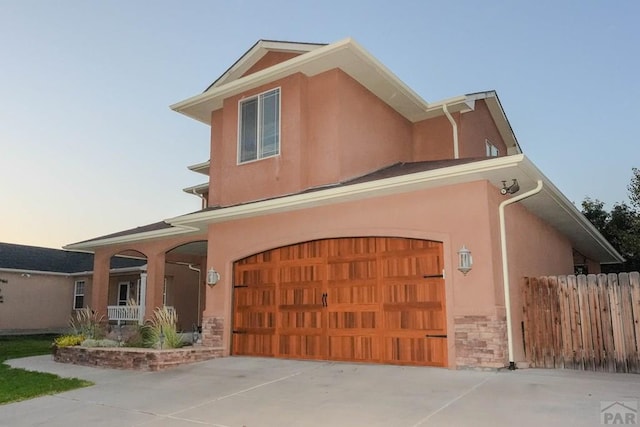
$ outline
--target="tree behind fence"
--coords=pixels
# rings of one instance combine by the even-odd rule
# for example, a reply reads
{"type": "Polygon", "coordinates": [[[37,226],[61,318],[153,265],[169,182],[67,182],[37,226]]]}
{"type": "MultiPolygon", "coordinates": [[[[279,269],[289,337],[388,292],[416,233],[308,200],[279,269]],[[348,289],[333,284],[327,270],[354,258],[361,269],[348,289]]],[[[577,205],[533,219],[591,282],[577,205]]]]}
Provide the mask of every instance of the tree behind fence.
{"type": "Polygon", "coordinates": [[[640,276],[638,272],[614,274],[553,276],[533,278],[524,278],[522,287],[523,305],[524,340],[526,357],[533,367],[581,369],[599,371],[640,373],[640,276]]]}

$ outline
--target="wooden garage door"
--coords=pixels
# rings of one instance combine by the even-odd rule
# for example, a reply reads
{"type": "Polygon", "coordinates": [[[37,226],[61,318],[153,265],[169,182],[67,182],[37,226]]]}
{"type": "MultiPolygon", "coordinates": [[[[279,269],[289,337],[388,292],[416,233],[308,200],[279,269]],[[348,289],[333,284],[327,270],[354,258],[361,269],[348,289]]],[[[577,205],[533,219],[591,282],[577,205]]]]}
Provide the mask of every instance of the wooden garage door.
{"type": "Polygon", "coordinates": [[[234,283],[233,354],[246,355],[442,366],[447,364],[447,342],[442,244],[438,242],[411,239],[370,237],[331,239],[309,242],[268,251],[239,261],[235,264],[234,283]]]}

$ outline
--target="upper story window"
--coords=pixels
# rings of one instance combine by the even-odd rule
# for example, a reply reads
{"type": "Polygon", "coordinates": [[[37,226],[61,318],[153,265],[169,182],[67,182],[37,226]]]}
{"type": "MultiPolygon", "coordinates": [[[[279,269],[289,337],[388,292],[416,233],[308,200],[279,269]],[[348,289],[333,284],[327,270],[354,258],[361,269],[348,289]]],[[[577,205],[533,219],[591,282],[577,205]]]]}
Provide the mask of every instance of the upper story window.
{"type": "Polygon", "coordinates": [[[486,148],[486,156],[489,157],[498,157],[499,155],[499,149],[488,140],[485,140],[486,148]]]}
{"type": "Polygon", "coordinates": [[[85,280],[80,280],[75,282],[74,289],[74,304],[73,309],[81,309],[84,307],[85,285],[85,280]]]}
{"type": "Polygon", "coordinates": [[[278,155],[280,151],[280,89],[277,88],[240,101],[239,106],[239,127],[238,164],[278,155]]]}

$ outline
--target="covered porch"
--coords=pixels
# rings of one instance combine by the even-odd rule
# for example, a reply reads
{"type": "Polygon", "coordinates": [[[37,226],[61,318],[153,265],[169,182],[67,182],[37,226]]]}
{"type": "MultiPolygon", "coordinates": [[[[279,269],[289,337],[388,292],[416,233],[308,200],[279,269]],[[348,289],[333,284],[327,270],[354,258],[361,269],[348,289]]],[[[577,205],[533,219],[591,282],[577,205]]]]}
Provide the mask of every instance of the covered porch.
{"type": "Polygon", "coordinates": [[[90,307],[103,315],[110,325],[141,324],[152,317],[155,309],[164,306],[177,315],[178,321],[177,327],[179,331],[192,331],[200,328],[205,299],[204,270],[206,263],[207,241],[185,243],[166,250],[159,248],[155,251],[150,250],[149,245],[136,244],[116,252],[102,253],[98,249],[94,262],[94,279],[90,297],[90,307]],[[141,261],[139,266],[121,270],[107,268],[115,256],[136,258],[141,261]]]}

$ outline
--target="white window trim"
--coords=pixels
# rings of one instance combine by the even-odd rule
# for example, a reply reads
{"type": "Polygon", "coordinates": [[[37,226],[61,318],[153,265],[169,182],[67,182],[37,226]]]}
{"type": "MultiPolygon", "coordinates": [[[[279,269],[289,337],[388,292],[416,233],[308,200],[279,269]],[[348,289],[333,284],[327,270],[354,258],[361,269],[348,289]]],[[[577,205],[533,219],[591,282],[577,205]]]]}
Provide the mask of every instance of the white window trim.
{"type": "MultiPolygon", "coordinates": [[[[237,165],[244,165],[266,159],[279,156],[281,152],[281,129],[282,117],[281,113],[282,97],[282,89],[278,86],[250,96],[243,98],[238,101],[237,140],[237,165]],[[279,96],[278,109],[278,149],[276,154],[263,157],[259,156],[262,149],[261,141],[258,141],[257,151],[258,150],[257,158],[252,160],[241,161],[241,146],[242,104],[252,99],[256,99],[265,94],[277,90],[279,96]]],[[[258,101],[258,109],[260,104],[258,101]]]]}
{"type": "Polygon", "coordinates": [[[79,310],[83,308],[84,308],[85,303],[86,289],[86,280],[76,280],[74,283],[73,310],[79,310]],[[81,295],[83,299],[83,303],[81,307],[76,307],[76,298],[81,295]],[[78,286],[79,282],[83,284],[83,291],[82,293],[78,293],[78,286]]]}
{"type": "Polygon", "coordinates": [[[500,151],[497,146],[494,145],[490,140],[486,139],[485,138],[486,157],[499,157],[500,155],[500,151]]]}

